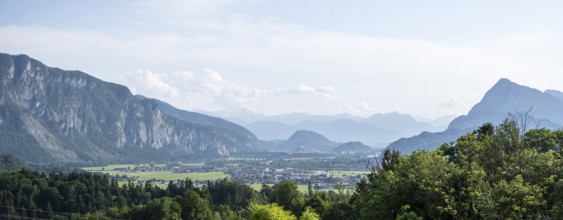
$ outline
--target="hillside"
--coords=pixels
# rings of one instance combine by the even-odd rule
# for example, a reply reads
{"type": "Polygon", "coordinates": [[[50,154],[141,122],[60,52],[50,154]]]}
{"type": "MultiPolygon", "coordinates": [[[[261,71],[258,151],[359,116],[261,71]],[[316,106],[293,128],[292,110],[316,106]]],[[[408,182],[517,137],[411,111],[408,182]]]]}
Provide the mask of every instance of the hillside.
{"type": "Polygon", "coordinates": [[[157,103],[162,111],[167,115],[178,119],[184,121],[192,123],[215,128],[218,132],[227,133],[231,136],[237,138],[233,141],[238,142],[244,142],[249,140],[256,144],[258,140],[254,134],[245,128],[239,125],[223,119],[215,117],[208,116],[200,113],[194,112],[178,109],[171,105],[165,102],[155,99],[150,99],[157,103]]]}
{"type": "Polygon", "coordinates": [[[188,122],[175,117],[168,116],[155,100],[136,97],[124,86],[103,81],[78,71],[68,71],[49,67],[25,55],[12,56],[0,53],[0,129],[0,153],[12,154],[19,158],[36,163],[106,161],[173,160],[200,155],[228,155],[232,153],[251,149],[256,141],[253,136],[215,127],[208,124],[188,122]]]}
{"type": "Polygon", "coordinates": [[[293,152],[296,150],[300,152],[330,152],[331,149],[339,145],[338,143],[329,140],[325,137],[317,133],[311,131],[301,130],[296,132],[286,141],[279,144],[276,151],[293,152]]]}

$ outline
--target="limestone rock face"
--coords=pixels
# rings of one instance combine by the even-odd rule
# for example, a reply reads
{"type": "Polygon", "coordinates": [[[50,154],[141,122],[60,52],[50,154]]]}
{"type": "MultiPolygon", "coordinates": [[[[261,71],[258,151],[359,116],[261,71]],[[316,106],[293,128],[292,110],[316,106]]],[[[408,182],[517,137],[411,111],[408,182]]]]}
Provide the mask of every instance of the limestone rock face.
{"type": "Polygon", "coordinates": [[[132,95],[127,87],[97,79],[85,73],[77,71],[68,71],[49,67],[25,55],[14,56],[0,53],[0,153],[9,153],[30,162],[70,162],[103,161],[174,160],[200,155],[228,155],[234,152],[243,151],[252,149],[257,141],[253,134],[221,119],[213,119],[223,124],[219,126],[187,121],[167,114],[162,110],[157,101],[132,95]]]}

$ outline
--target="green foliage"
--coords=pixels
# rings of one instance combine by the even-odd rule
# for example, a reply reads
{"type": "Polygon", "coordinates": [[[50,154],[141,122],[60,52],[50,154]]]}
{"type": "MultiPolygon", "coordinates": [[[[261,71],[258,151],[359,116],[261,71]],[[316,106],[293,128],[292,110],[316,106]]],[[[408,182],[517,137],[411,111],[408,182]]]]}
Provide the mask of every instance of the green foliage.
{"type": "Polygon", "coordinates": [[[213,214],[210,205],[210,201],[206,198],[197,192],[193,190],[188,190],[183,197],[177,199],[177,200],[181,207],[182,213],[182,219],[210,219],[213,214]]]}
{"type": "Polygon", "coordinates": [[[140,185],[130,182],[121,187],[116,180],[109,180],[107,176],[85,172],[55,173],[47,174],[23,169],[17,172],[0,173],[0,213],[6,213],[10,215],[35,218],[69,219],[181,219],[240,219],[241,211],[234,210],[230,207],[246,208],[245,201],[254,199],[258,194],[254,191],[247,195],[249,187],[223,180],[217,183],[210,183],[214,191],[210,191],[206,188],[196,188],[190,180],[176,182],[170,182],[166,189],[160,189],[149,182],[144,185],[140,185]],[[226,200],[221,204],[212,205],[212,197],[220,198],[219,193],[220,194],[233,195],[236,200],[226,200]]]}
{"type": "Polygon", "coordinates": [[[307,207],[299,219],[302,220],[320,220],[320,216],[312,209],[308,207],[307,207]]]}
{"type": "Polygon", "coordinates": [[[394,170],[395,166],[399,163],[399,158],[400,154],[398,150],[395,150],[391,151],[390,149],[386,149],[384,152],[384,154],[381,164],[383,170],[394,170]]]}
{"type": "Polygon", "coordinates": [[[246,185],[236,182],[232,182],[227,179],[224,179],[219,181],[213,182],[209,182],[207,188],[210,192],[212,201],[214,205],[224,205],[228,204],[232,209],[236,210],[240,210],[245,208],[252,202],[260,200],[260,195],[254,190],[250,186],[246,185]]]}
{"type": "Polygon", "coordinates": [[[31,171],[24,168],[17,172],[0,173],[0,212],[30,218],[77,219],[291,219],[321,219],[328,220],[371,219],[563,219],[563,162],[561,149],[563,142],[563,130],[553,131],[545,129],[527,129],[519,121],[507,120],[496,127],[486,123],[474,132],[461,136],[454,142],[440,146],[437,150],[415,152],[409,155],[401,155],[397,152],[387,151],[376,165],[381,165],[358,183],[351,194],[340,184],[336,184],[334,191],[317,191],[310,188],[306,198],[294,182],[284,180],[272,186],[263,185],[259,193],[246,185],[224,179],[209,183],[204,187],[197,187],[189,180],[169,183],[165,190],[150,183],[140,185],[130,182],[123,186],[103,175],[84,172],[56,173],[43,173],[31,171]]]}
{"type": "Polygon", "coordinates": [[[289,211],[284,210],[282,207],[275,203],[273,203],[265,205],[261,205],[254,203],[252,204],[251,204],[249,209],[250,215],[249,219],[252,220],[296,220],[297,218],[289,211]]]}
{"type": "Polygon", "coordinates": [[[408,210],[410,209],[410,205],[406,205],[402,207],[398,215],[397,216],[396,220],[423,220],[423,218],[418,216],[415,212],[408,210]]]}
{"type": "Polygon", "coordinates": [[[330,205],[326,211],[322,214],[322,219],[333,220],[352,220],[357,219],[355,215],[352,211],[351,205],[347,202],[331,201],[330,205]]]}
{"type": "Polygon", "coordinates": [[[8,154],[0,154],[0,172],[12,171],[16,171],[21,169],[21,168],[25,167],[24,163],[20,161],[20,160],[13,156],[8,154]]]}
{"type": "Polygon", "coordinates": [[[554,219],[563,219],[563,180],[559,180],[554,186],[553,192],[552,192],[550,196],[550,200],[553,204],[552,212],[551,213],[554,219]]]}
{"type": "Polygon", "coordinates": [[[170,198],[164,197],[165,198],[158,199],[151,201],[138,212],[133,215],[132,218],[142,220],[142,219],[153,220],[173,220],[180,219],[180,214],[182,211],[182,209],[178,203],[170,198]]]}
{"type": "Polygon", "coordinates": [[[316,193],[315,193],[307,199],[304,205],[304,206],[309,207],[313,209],[318,213],[322,215],[323,214],[327,211],[330,205],[330,203],[328,200],[327,196],[328,194],[324,192],[318,192],[316,193]]]}
{"type": "Polygon", "coordinates": [[[526,130],[525,120],[518,121],[513,119],[506,120],[496,128],[488,122],[474,132],[462,136],[455,142],[443,145],[434,151],[419,151],[409,155],[394,155],[389,150],[384,153],[381,168],[368,175],[368,179],[358,183],[350,202],[355,213],[359,215],[358,219],[560,219],[563,215],[563,197],[562,162],[561,148],[563,141],[563,132],[544,129],[536,129],[526,130]]]}
{"type": "Polygon", "coordinates": [[[298,190],[298,186],[293,182],[287,180],[283,180],[277,184],[272,187],[271,195],[270,195],[269,199],[271,203],[276,203],[283,207],[286,210],[290,210],[293,214],[297,216],[301,214],[304,202],[304,197],[302,193],[298,190]]]}

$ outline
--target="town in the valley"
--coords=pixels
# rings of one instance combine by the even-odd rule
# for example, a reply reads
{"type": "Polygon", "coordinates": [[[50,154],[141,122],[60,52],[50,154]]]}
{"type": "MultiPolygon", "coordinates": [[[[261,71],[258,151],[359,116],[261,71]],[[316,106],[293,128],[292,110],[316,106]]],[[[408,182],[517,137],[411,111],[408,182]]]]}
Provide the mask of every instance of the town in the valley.
{"type": "MultiPolygon", "coordinates": [[[[173,173],[200,173],[221,172],[227,174],[230,180],[246,184],[274,184],[278,183],[282,180],[290,180],[295,182],[300,185],[310,185],[317,190],[327,190],[334,189],[335,185],[339,185],[349,189],[353,188],[366,174],[370,173],[376,162],[376,155],[332,155],[312,154],[294,155],[282,153],[278,154],[274,154],[231,157],[212,160],[208,160],[204,162],[181,162],[162,164],[142,164],[114,169],[128,175],[119,175],[113,176],[122,181],[132,181],[143,184],[147,181],[158,184],[167,184],[171,180],[161,180],[157,179],[147,180],[141,180],[135,177],[135,173],[150,172],[160,172],[167,171],[173,173]]],[[[208,180],[191,180],[196,184],[202,186],[207,184],[208,180]]]]}

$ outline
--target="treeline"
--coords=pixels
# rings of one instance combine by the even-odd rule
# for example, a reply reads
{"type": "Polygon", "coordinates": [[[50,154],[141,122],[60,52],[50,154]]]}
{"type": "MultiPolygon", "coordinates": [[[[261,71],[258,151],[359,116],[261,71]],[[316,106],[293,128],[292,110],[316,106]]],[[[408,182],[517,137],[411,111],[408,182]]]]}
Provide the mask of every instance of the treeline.
{"type": "Polygon", "coordinates": [[[170,182],[166,188],[162,189],[149,182],[143,185],[130,182],[120,186],[118,182],[105,175],[85,172],[55,173],[42,173],[24,168],[16,172],[0,173],[0,217],[11,217],[18,220],[17,216],[42,219],[250,219],[268,219],[273,216],[277,219],[281,216],[288,219],[318,219],[322,217],[328,219],[338,219],[342,214],[338,210],[346,207],[349,196],[341,185],[339,192],[331,192],[315,191],[311,186],[309,196],[302,194],[295,183],[288,181],[283,181],[273,186],[263,185],[261,190],[257,191],[246,185],[226,179],[210,182],[204,187],[195,186],[189,179],[178,183],[170,182]]]}
{"type": "Polygon", "coordinates": [[[11,155],[7,154],[0,154],[0,172],[15,171],[19,170],[24,167],[26,165],[15,157],[11,155]]]}
{"type": "Polygon", "coordinates": [[[284,181],[272,186],[265,185],[257,192],[247,185],[225,179],[209,183],[205,186],[195,186],[189,179],[178,183],[170,182],[166,188],[162,189],[150,183],[141,185],[130,182],[123,186],[103,175],[84,172],[56,173],[44,173],[23,169],[19,171],[0,174],[0,216],[7,217],[19,216],[50,219],[303,219],[507,219],[563,219],[563,130],[552,131],[545,129],[526,129],[526,120],[509,119],[497,126],[485,124],[475,131],[460,137],[457,141],[444,145],[433,151],[421,151],[406,155],[387,150],[381,158],[374,163],[373,171],[350,191],[339,185],[332,191],[316,191],[310,185],[307,193],[301,193],[294,182],[284,181]]]}

